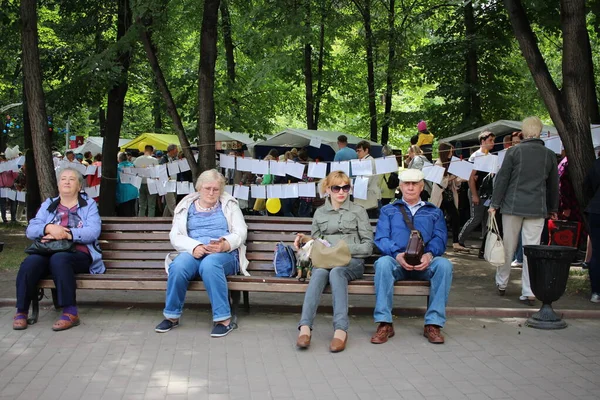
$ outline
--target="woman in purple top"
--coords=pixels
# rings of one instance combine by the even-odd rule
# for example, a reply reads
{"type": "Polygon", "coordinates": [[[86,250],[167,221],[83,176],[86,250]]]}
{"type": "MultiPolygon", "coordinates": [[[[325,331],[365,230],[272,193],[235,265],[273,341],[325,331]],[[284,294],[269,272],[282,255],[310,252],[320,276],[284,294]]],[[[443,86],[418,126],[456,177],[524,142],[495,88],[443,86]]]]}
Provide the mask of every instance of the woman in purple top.
{"type": "Polygon", "coordinates": [[[32,254],[27,256],[21,265],[16,279],[17,303],[17,311],[13,320],[13,329],[18,330],[26,329],[28,312],[31,301],[37,294],[36,286],[39,280],[51,274],[57,289],[58,305],[64,309],[61,316],[54,324],[52,330],[61,331],[79,325],[80,321],[78,315],[75,292],[76,288],[75,273],[84,273],[99,274],[105,271],[98,243],[101,227],[101,223],[96,202],[86,198],[80,192],[84,178],[76,169],[66,168],[59,173],[58,185],[59,197],[47,199],[41,206],[35,217],[30,221],[25,234],[31,240],[41,239],[42,241],[61,240],[73,241],[75,245],[75,252],[60,252],[49,255],[32,254]]]}

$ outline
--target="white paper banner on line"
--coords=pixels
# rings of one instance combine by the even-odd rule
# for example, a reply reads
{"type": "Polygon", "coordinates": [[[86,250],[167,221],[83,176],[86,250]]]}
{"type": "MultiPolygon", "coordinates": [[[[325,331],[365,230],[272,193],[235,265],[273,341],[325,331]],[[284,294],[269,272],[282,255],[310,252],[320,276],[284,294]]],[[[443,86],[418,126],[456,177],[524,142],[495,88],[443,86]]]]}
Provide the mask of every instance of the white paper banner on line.
{"type": "Polygon", "coordinates": [[[459,177],[465,180],[469,180],[474,167],[472,163],[453,157],[450,164],[448,171],[449,173],[459,177]]]}
{"type": "Polygon", "coordinates": [[[308,166],[308,170],[307,175],[309,177],[320,178],[324,178],[327,174],[327,163],[310,162],[308,166]]]}
{"type": "Polygon", "coordinates": [[[437,184],[441,185],[444,175],[445,170],[443,167],[436,165],[430,165],[432,166],[425,167],[423,168],[423,172],[425,176],[424,179],[437,184]]]}
{"type": "Polygon", "coordinates": [[[480,171],[491,173],[497,173],[497,164],[498,156],[490,154],[487,155],[475,157],[474,168],[475,170],[480,171]]]}
{"type": "Polygon", "coordinates": [[[175,193],[177,192],[177,188],[176,184],[177,182],[173,180],[170,180],[166,182],[166,188],[167,192],[171,193],[175,193]]]}
{"type": "Polygon", "coordinates": [[[254,174],[264,175],[265,174],[269,174],[269,167],[268,169],[269,164],[267,160],[261,160],[255,159],[253,160],[252,161],[252,167],[251,172],[254,174]]]}
{"type": "Polygon", "coordinates": [[[233,185],[226,185],[225,188],[225,192],[226,192],[231,195],[233,196],[233,185]]]}
{"type": "Polygon", "coordinates": [[[279,162],[275,160],[270,160],[269,162],[269,166],[270,174],[272,174],[278,176],[285,176],[286,174],[285,169],[286,163],[284,162],[279,162]]]}
{"type": "Polygon", "coordinates": [[[86,168],[85,175],[94,175],[96,172],[97,168],[98,167],[94,165],[90,165],[86,168]]]}
{"type": "Polygon", "coordinates": [[[17,201],[20,202],[25,202],[26,200],[26,192],[24,191],[17,191],[17,201]]]}
{"type": "Polygon", "coordinates": [[[178,160],[179,168],[181,172],[186,172],[191,170],[190,166],[186,158],[181,158],[183,159],[178,160]]]}
{"type": "Polygon", "coordinates": [[[317,148],[320,148],[322,144],[322,139],[319,137],[314,137],[310,140],[309,145],[309,146],[317,148]]]}
{"type": "Polygon", "coordinates": [[[167,164],[168,175],[171,176],[175,176],[180,172],[179,169],[179,163],[177,162],[171,162],[167,164]]]}
{"type": "Polygon", "coordinates": [[[233,197],[238,198],[236,199],[248,200],[249,196],[249,188],[248,186],[240,185],[235,185],[234,188],[234,192],[233,197]]]}
{"type": "Polygon", "coordinates": [[[562,150],[562,141],[561,141],[559,136],[553,136],[543,141],[545,142],[545,147],[546,147],[551,150],[555,153],[557,154],[561,154],[562,150]]]}
{"type": "Polygon", "coordinates": [[[137,188],[139,190],[141,186],[142,182],[143,179],[141,177],[137,176],[133,176],[131,182],[131,184],[137,188]]]}
{"type": "Polygon", "coordinates": [[[361,176],[359,176],[354,180],[353,194],[355,198],[366,200],[367,199],[368,187],[369,178],[361,176]]]}
{"type": "Polygon", "coordinates": [[[261,199],[266,199],[266,186],[264,185],[251,185],[251,196],[252,198],[261,199]]]}
{"type": "Polygon", "coordinates": [[[159,179],[165,181],[169,179],[169,175],[166,164],[161,164],[163,165],[158,165],[154,167],[154,170],[152,174],[151,173],[152,177],[154,177],[159,179]]]}
{"type": "Polygon", "coordinates": [[[312,198],[316,197],[316,186],[314,182],[309,182],[307,183],[298,183],[298,196],[301,197],[305,197],[312,198]]]}
{"type": "Polygon", "coordinates": [[[177,182],[177,194],[189,194],[190,192],[188,182],[179,182],[181,181],[177,182]]]}
{"type": "Polygon", "coordinates": [[[7,198],[14,201],[15,199],[16,201],[17,192],[11,189],[8,189],[7,192],[6,198],[7,198]]]}
{"type": "Polygon", "coordinates": [[[157,183],[159,182],[155,179],[148,179],[147,182],[147,186],[149,194],[152,195],[157,194],[158,192],[157,183]]]}
{"type": "Polygon", "coordinates": [[[278,184],[274,185],[267,185],[267,198],[282,198],[282,185],[278,184]]]}
{"type": "Polygon", "coordinates": [[[235,169],[235,157],[224,154],[219,154],[220,160],[220,164],[219,164],[221,168],[234,169],[235,169]]]}
{"type": "Polygon", "coordinates": [[[0,198],[6,198],[6,192],[7,188],[2,187],[1,189],[0,187],[0,198]]]}
{"type": "Polygon", "coordinates": [[[375,159],[376,174],[383,174],[387,173],[398,172],[398,163],[395,156],[386,157],[380,158],[375,159]]]}
{"type": "Polygon", "coordinates": [[[497,158],[498,168],[497,167],[498,171],[501,167],[503,162],[506,155],[507,150],[505,149],[502,150],[497,153],[498,160],[497,158]]]}
{"type": "Polygon", "coordinates": [[[158,181],[157,184],[157,191],[159,196],[163,196],[166,195],[167,191],[167,189],[166,185],[168,181],[158,181]]]}
{"type": "Polygon", "coordinates": [[[253,160],[252,158],[248,158],[238,157],[237,160],[237,170],[245,172],[252,172],[253,160]]]}
{"type": "Polygon", "coordinates": [[[355,160],[350,160],[352,172],[353,176],[371,176],[373,173],[373,168],[372,159],[353,159],[355,160]]]}
{"type": "Polygon", "coordinates": [[[350,176],[350,161],[346,161],[336,162],[335,161],[330,163],[330,172],[339,171],[343,171],[346,175],[350,176]]]}
{"type": "Polygon", "coordinates": [[[289,161],[287,162],[286,163],[286,172],[287,174],[299,179],[302,179],[304,174],[305,166],[304,164],[289,161]]]}
{"type": "Polygon", "coordinates": [[[299,193],[298,185],[297,183],[293,183],[291,184],[287,184],[283,185],[283,198],[294,199],[299,197],[298,193],[299,193]]]}

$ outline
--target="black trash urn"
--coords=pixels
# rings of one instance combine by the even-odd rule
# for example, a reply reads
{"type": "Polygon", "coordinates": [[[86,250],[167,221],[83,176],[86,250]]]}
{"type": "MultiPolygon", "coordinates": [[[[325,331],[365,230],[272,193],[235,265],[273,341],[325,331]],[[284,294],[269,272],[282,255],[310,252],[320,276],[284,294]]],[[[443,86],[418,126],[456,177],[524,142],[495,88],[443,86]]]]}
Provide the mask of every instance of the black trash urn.
{"type": "Polygon", "coordinates": [[[526,322],[526,326],[539,329],[562,329],[567,327],[567,323],[562,320],[554,311],[551,304],[560,298],[564,293],[569,275],[570,265],[577,253],[577,249],[573,247],[559,246],[535,245],[524,245],[524,253],[527,257],[531,288],[534,294],[543,304],[539,311],[533,314],[526,322]]]}

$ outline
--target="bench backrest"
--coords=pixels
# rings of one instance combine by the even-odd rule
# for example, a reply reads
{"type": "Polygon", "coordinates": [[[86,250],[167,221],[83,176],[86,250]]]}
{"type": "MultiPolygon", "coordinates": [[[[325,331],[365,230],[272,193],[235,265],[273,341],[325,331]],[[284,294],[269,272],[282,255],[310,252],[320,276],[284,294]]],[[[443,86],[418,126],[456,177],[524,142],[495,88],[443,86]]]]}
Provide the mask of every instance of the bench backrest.
{"type": "MultiPolygon", "coordinates": [[[[154,218],[132,217],[103,217],[101,234],[100,239],[103,252],[103,259],[109,272],[138,269],[149,269],[164,270],[164,262],[166,254],[173,251],[168,235],[172,225],[172,218],[158,217],[154,218]]],[[[247,257],[250,262],[248,271],[273,271],[272,262],[276,243],[282,241],[287,244],[293,244],[296,232],[310,234],[312,220],[308,218],[295,218],[252,216],[244,216],[248,226],[247,249],[247,257]]],[[[371,256],[366,263],[366,273],[373,273],[372,265],[377,256],[371,256]]],[[[371,220],[373,227],[377,221],[371,220]]]]}

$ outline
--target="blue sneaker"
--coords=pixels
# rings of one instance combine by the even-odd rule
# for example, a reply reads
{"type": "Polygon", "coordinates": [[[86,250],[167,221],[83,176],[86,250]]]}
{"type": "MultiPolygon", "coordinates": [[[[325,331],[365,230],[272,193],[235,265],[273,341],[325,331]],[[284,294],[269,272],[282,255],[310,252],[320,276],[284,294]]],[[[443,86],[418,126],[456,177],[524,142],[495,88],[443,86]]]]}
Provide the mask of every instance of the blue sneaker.
{"type": "Polygon", "coordinates": [[[220,323],[216,323],[213,328],[212,332],[211,333],[211,337],[221,337],[225,336],[230,333],[233,329],[231,322],[229,325],[224,325],[220,323]]]}
{"type": "Polygon", "coordinates": [[[155,327],[155,331],[159,333],[164,333],[169,331],[179,326],[179,321],[173,321],[166,319],[160,323],[160,324],[155,327]]]}

